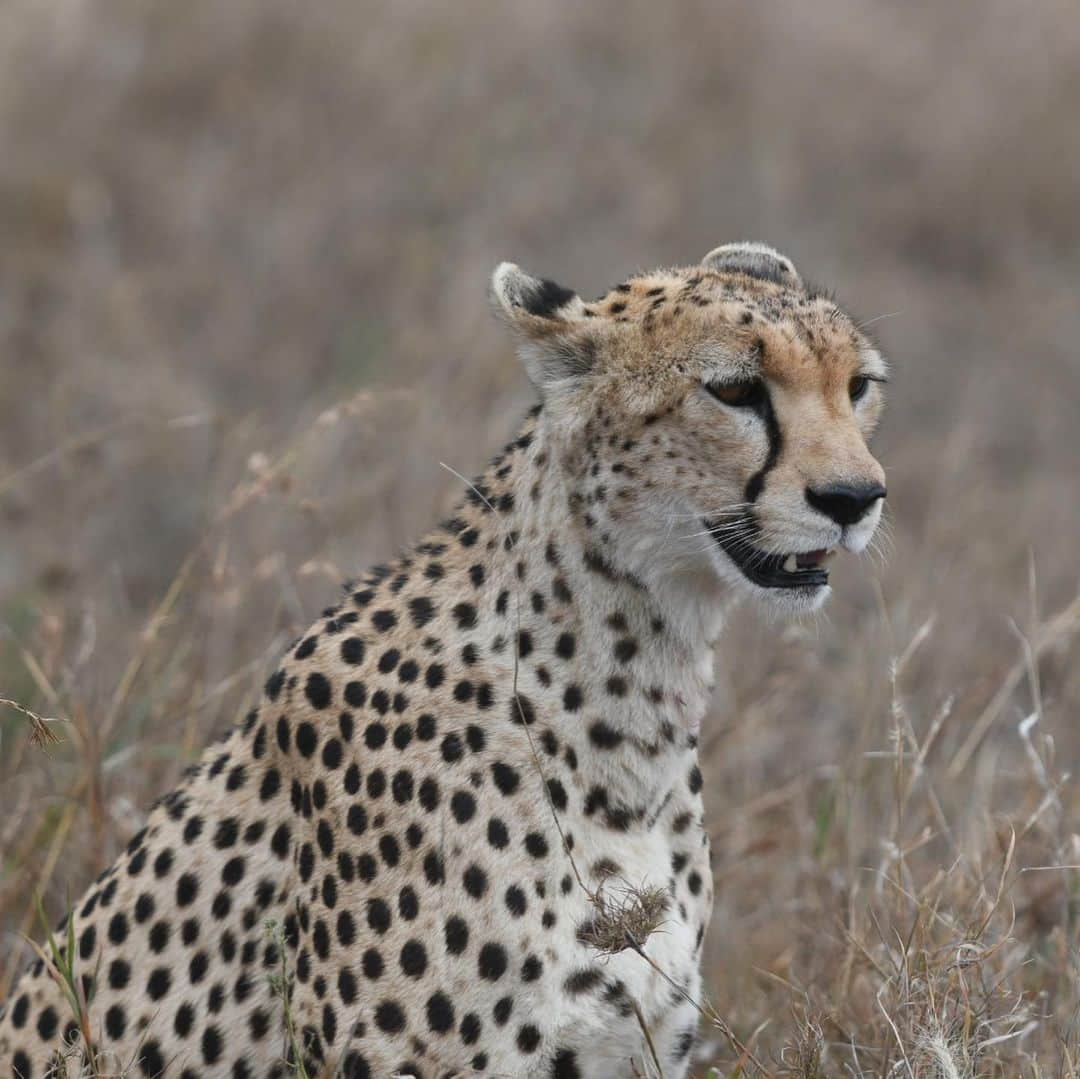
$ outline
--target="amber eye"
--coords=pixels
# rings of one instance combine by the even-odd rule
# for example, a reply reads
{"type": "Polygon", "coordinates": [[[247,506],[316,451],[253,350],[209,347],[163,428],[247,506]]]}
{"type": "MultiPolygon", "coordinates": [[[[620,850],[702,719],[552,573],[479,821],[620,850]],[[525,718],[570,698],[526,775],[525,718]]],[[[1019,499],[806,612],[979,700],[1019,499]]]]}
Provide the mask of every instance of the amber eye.
{"type": "Polygon", "coordinates": [[[749,408],[757,407],[765,399],[765,391],[763,383],[758,379],[726,383],[715,382],[706,384],[706,388],[715,398],[723,403],[732,407],[749,408]]]}
{"type": "Polygon", "coordinates": [[[851,400],[855,402],[862,398],[867,391],[871,380],[865,376],[854,376],[849,383],[849,395],[851,400]]]}

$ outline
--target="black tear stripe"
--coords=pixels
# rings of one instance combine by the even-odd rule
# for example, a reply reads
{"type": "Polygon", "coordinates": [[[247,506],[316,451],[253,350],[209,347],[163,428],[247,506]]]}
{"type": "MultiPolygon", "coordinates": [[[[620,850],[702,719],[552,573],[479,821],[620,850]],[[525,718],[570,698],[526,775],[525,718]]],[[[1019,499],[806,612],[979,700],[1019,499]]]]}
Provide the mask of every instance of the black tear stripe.
{"type": "Polygon", "coordinates": [[[764,466],[750,478],[745,487],[744,496],[746,502],[755,503],[762,492],[767,474],[776,465],[782,446],[782,434],[768,392],[765,391],[764,401],[760,408],[761,416],[765,423],[768,441],[768,452],[764,466]]]}

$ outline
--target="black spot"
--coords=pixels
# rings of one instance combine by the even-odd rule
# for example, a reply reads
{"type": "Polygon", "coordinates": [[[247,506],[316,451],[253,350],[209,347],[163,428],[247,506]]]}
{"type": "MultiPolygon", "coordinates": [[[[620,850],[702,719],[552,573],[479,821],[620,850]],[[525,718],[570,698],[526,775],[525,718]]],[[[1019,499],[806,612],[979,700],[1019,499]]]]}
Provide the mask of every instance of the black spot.
{"type": "Polygon", "coordinates": [[[43,1009],[39,1015],[37,1025],[37,1029],[39,1036],[42,1040],[47,1042],[51,1040],[55,1034],[57,1030],[59,1022],[57,1012],[50,1005],[43,1009]]]}
{"type": "Polygon", "coordinates": [[[438,885],[442,884],[445,878],[445,871],[442,859],[437,851],[432,850],[425,857],[423,866],[425,877],[430,884],[434,885],[438,885]]]}
{"type": "Polygon", "coordinates": [[[505,849],[509,843],[509,834],[506,826],[499,818],[493,818],[489,821],[488,828],[488,841],[491,846],[496,849],[505,849]]]}
{"type": "Polygon", "coordinates": [[[382,975],[384,968],[384,964],[380,954],[375,948],[369,948],[365,952],[362,958],[362,967],[365,977],[372,981],[376,980],[382,975]]]}
{"type": "Polygon", "coordinates": [[[464,752],[460,735],[452,731],[444,737],[441,747],[441,753],[444,760],[449,763],[453,763],[461,758],[464,752]]]}
{"type": "Polygon", "coordinates": [[[258,1041],[264,1037],[269,1030],[271,1021],[264,1010],[256,1008],[252,1012],[249,1018],[249,1027],[253,1040],[258,1041]]]}
{"type": "Polygon", "coordinates": [[[146,990],[147,994],[151,1000],[159,1000],[167,994],[171,984],[171,977],[168,969],[164,967],[159,967],[152,972],[148,980],[146,990]]]}
{"type": "Polygon", "coordinates": [[[454,1008],[449,998],[443,992],[437,992],[430,997],[427,1003],[426,1009],[428,1025],[433,1032],[442,1034],[448,1032],[454,1026],[454,1008]]]}
{"type": "Polygon", "coordinates": [[[558,778],[553,777],[547,781],[548,794],[555,809],[562,811],[566,808],[568,799],[565,788],[558,778]]]}
{"type": "Polygon", "coordinates": [[[503,795],[509,796],[515,793],[520,783],[520,775],[514,768],[502,762],[494,762],[491,767],[492,775],[496,786],[503,795]]]}
{"type": "Polygon", "coordinates": [[[535,955],[529,955],[526,959],[522,966],[521,977],[523,982],[530,983],[539,980],[543,972],[543,965],[541,960],[535,955]]]}
{"type": "Polygon", "coordinates": [[[385,1033],[393,1034],[400,1033],[405,1027],[405,1015],[401,1007],[394,1000],[388,1000],[380,1003],[375,1011],[375,1022],[377,1027],[385,1033]]]}
{"type": "Polygon", "coordinates": [[[317,745],[317,738],[314,727],[309,723],[303,722],[297,728],[295,737],[297,749],[306,758],[310,758],[313,754],[317,745]]]}
{"type": "Polygon", "coordinates": [[[386,786],[385,775],[381,769],[376,769],[367,776],[367,792],[369,797],[373,799],[381,797],[385,790],[386,786]]]}
{"type": "Polygon", "coordinates": [[[357,985],[356,978],[348,968],[342,968],[339,973],[337,986],[339,995],[343,1003],[347,1005],[351,1004],[355,1001],[357,994],[357,985]]]}
{"type": "MultiPolygon", "coordinates": [[[[130,981],[131,970],[130,966],[125,960],[117,959],[110,964],[108,978],[110,988],[117,990],[123,989],[130,981]]],[[[17,1017],[18,1001],[12,1013],[13,1022],[17,1017]]],[[[15,1022],[16,1026],[21,1025],[15,1022]]]]}
{"type": "Polygon", "coordinates": [[[150,1039],[143,1043],[140,1049],[138,1062],[140,1069],[145,1076],[152,1077],[157,1077],[163,1074],[166,1066],[166,1062],[157,1041],[150,1039]]]}
{"type": "Polygon", "coordinates": [[[486,943],[480,950],[478,957],[478,973],[483,979],[493,982],[498,980],[505,973],[508,962],[506,950],[502,945],[495,943],[486,943]]]}
{"type": "Polygon", "coordinates": [[[688,786],[691,793],[696,794],[702,789],[703,783],[703,777],[697,764],[694,764],[691,768],[688,775],[688,786]]]}
{"type": "Polygon", "coordinates": [[[331,686],[325,676],[318,672],[310,672],[305,684],[305,695],[314,709],[321,710],[327,708],[331,701],[331,686]]]}
{"type": "Polygon", "coordinates": [[[572,1050],[561,1048],[556,1053],[553,1059],[550,1075],[552,1079],[582,1079],[582,1074],[577,1065],[576,1055],[572,1050]]]}
{"type": "Polygon", "coordinates": [[[331,738],[324,744],[322,755],[322,761],[325,767],[329,769],[335,769],[340,765],[342,758],[342,747],[340,741],[335,738],[331,738]]]}
{"type": "Polygon", "coordinates": [[[362,663],[365,655],[365,646],[363,640],[358,637],[348,637],[343,640],[340,647],[340,652],[342,660],[349,665],[358,665],[362,663]]]}
{"type": "MultiPolygon", "coordinates": [[[[176,889],[176,902],[179,907],[185,907],[191,904],[197,896],[199,884],[198,879],[193,873],[185,873],[178,878],[176,889]]],[[[121,915],[117,915],[113,920],[114,924],[121,915]]],[[[112,939],[112,925],[110,925],[110,939],[112,939]]]]}
{"type": "MultiPolygon", "coordinates": [[[[273,798],[277,793],[280,788],[280,773],[275,769],[269,769],[264,775],[260,786],[259,795],[261,801],[267,801],[273,798]]],[[[198,829],[201,831],[201,821],[198,829]]],[[[187,833],[185,830],[185,839],[187,839],[187,833]]]]}
{"type": "Polygon", "coordinates": [[[620,746],[624,739],[623,734],[611,727],[601,720],[597,720],[589,728],[588,732],[590,740],[598,749],[611,750],[620,746]]]}
{"type": "Polygon", "coordinates": [[[271,848],[274,854],[280,859],[284,859],[288,856],[290,848],[290,830],[287,824],[281,823],[275,831],[271,839],[271,848]]]}
{"type": "Polygon", "coordinates": [[[227,818],[219,822],[213,840],[214,846],[218,849],[225,849],[236,844],[239,830],[236,818],[227,818]]]}
{"type": "Polygon", "coordinates": [[[110,942],[117,945],[123,943],[128,934],[128,921],[126,915],[122,912],[117,912],[110,920],[108,928],[108,935],[110,942]]]}
{"type": "Polygon", "coordinates": [[[391,783],[391,790],[394,800],[399,804],[404,804],[411,800],[413,796],[414,787],[412,774],[407,770],[402,769],[395,774],[391,783]]]}
{"type": "Polygon", "coordinates": [[[264,686],[264,691],[266,695],[271,701],[275,701],[279,695],[284,684],[285,676],[284,671],[279,669],[271,674],[268,678],[264,686]]]}
{"type": "Polygon", "coordinates": [[[467,791],[456,791],[451,800],[451,810],[458,823],[463,824],[470,820],[474,816],[476,808],[476,801],[472,794],[467,791]]]}
{"type": "Polygon", "coordinates": [[[88,959],[93,955],[96,942],[96,932],[94,926],[90,925],[85,928],[79,939],[79,954],[82,959],[88,959]]]}
{"type": "Polygon", "coordinates": [[[459,1027],[459,1031],[463,1044],[468,1045],[476,1044],[482,1032],[482,1024],[478,1016],[474,1013],[470,1012],[463,1017],[459,1027]]]}
{"type": "Polygon", "coordinates": [[[421,784],[418,793],[418,799],[422,807],[428,812],[432,812],[439,805],[439,789],[437,781],[428,776],[421,784]]]}
{"type": "Polygon", "coordinates": [[[380,935],[385,934],[391,925],[391,912],[389,907],[382,899],[376,898],[369,901],[367,916],[367,922],[370,928],[380,935]]]}
{"type": "Polygon", "coordinates": [[[628,686],[626,680],[619,676],[611,676],[606,683],[606,689],[609,695],[621,698],[626,696],[628,690],[628,686]]]}
{"type": "Polygon", "coordinates": [[[674,1057],[676,1061],[681,1061],[688,1057],[693,1047],[696,1037],[696,1026],[692,1026],[681,1032],[677,1040],[674,1050],[674,1057]]]}
{"type": "Polygon", "coordinates": [[[403,945],[400,956],[400,965],[402,970],[408,977],[419,978],[427,968],[427,957],[425,948],[420,941],[411,939],[403,945]]]}
{"type": "Polygon", "coordinates": [[[517,724],[531,725],[535,720],[535,709],[530,699],[519,693],[515,693],[509,702],[510,714],[511,721],[517,724]]]}
{"type": "Polygon", "coordinates": [[[470,896],[475,899],[481,898],[487,889],[487,876],[483,869],[476,863],[472,863],[465,871],[462,879],[465,889],[470,896]]]}
{"type": "Polygon", "coordinates": [[[531,832],[526,835],[525,842],[525,847],[528,853],[533,857],[538,859],[546,856],[549,849],[546,838],[540,833],[536,832],[531,832]]]}
{"type": "Polygon", "coordinates": [[[466,602],[462,602],[455,605],[452,612],[458,627],[462,630],[469,630],[475,628],[477,624],[477,609],[473,604],[466,602]]]}
{"type": "Polygon", "coordinates": [[[537,1027],[531,1024],[527,1024],[520,1027],[517,1037],[517,1046],[522,1053],[531,1053],[535,1051],[540,1043],[541,1037],[540,1032],[537,1027]]]}
{"type": "Polygon", "coordinates": [[[148,943],[152,952],[159,954],[164,951],[168,944],[171,934],[171,928],[169,923],[163,919],[154,923],[148,935],[148,943]]]}
{"type": "Polygon", "coordinates": [[[468,926],[462,918],[454,916],[446,920],[444,932],[447,951],[453,955],[461,955],[467,947],[469,936],[468,926]]]}
{"type": "Polygon", "coordinates": [[[506,891],[504,899],[507,908],[513,916],[518,917],[522,916],[525,912],[527,907],[527,901],[525,893],[521,888],[516,885],[510,885],[506,891]]]}
{"type": "Polygon", "coordinates": [[[392,835],[384,834],[379,841],[379,850],[384,862],[388,867],[392,868],[396,866],[400,859],[400,847],[397,841],[392,835]]]}

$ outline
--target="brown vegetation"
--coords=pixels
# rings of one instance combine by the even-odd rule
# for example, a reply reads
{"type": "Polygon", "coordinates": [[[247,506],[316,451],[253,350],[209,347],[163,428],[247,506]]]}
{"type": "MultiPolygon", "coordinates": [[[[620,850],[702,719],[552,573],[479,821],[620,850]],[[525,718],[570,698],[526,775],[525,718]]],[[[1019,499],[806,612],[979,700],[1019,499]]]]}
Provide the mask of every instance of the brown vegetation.
{"type": "Polygon", "coordinates": [[[469,475],[510,432],[531,396],[483,302],[487,273],[503,257],[594,294],[635,267],[692,260],[723,240],[754,238],[778,244],[876,328],[897,369],[879,452],[889,469],[891,537],[886,558],[838,564],[839,590],[821,621],[785,626],[745,612],[726,637],[704,751],[718,896],[706,957],[713,1023],[706,1024],[698,1074],[940,1077],[1080,1075],[1078,935],[1080,692],[1076,458],[1080,442],[1080,308],[1077,304],[1080,25],[1070,4],[823,3],[779,6],[705,3],[295,4],[281,0],[169,3],[10,0],[0,18],[0,925],[0,996],[27,951],[15,932],[37,933],[36,892],[52,919],[138,828],[146,808],[208,739],[247,708],[272,658],[336,593],[337,581],[387,555],[444,511],[460,485],[439,462],[469,475]]]}

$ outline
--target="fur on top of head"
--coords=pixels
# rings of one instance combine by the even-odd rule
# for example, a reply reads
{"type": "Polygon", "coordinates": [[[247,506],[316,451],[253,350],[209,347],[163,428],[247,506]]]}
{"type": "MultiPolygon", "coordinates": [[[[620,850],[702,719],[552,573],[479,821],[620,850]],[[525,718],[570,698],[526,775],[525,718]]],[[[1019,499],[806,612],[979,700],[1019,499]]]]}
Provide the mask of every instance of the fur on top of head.
{"type": "Polygon", "coordinates": [[[734,337],[745,337],[753,322],[774,320],[778,310],[790,310],[796,302],[814,306],[790,257],[758,241],[717,246],[696,266],[660,270],[632,277],[595,302],[587,303],[574,291],[549,279],[534,277],[512,262],[499,263],[492,276],[490,292],[493,309],[514,330],[529,377],[541,392],[566,385],[592,372],[606,344],[622,345],[614,350],[626,356],[650,350],[657,356],[704,337],[715,337],[717,329],[727,322],[734,337]],[[631,324],[641,331],[643,341],[636,346],[629,341],[631,324]]]}

